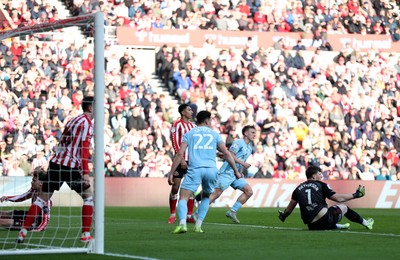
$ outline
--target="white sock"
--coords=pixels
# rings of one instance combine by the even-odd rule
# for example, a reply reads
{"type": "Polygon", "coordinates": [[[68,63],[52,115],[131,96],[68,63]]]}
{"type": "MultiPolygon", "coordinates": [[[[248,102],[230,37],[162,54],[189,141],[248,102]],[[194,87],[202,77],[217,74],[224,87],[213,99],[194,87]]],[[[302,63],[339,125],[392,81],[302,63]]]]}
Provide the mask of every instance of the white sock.
{"type": "Polygon", "coordinates": [[[198,219],[195,224],[196,227],[200,227],[201,229],[202,223],[203,221],[199,219],[198,219]]]}
{"type": "Polygon", "coordinates": [[[369,222],[365,219],[363,219],[362,225],[367,226],[368,226],[369,222]]]}
{"type": "Polygon", "coordinates": [[[342,229],[343,228],[343,224],[336,224],[337,229],[342,229]]]}

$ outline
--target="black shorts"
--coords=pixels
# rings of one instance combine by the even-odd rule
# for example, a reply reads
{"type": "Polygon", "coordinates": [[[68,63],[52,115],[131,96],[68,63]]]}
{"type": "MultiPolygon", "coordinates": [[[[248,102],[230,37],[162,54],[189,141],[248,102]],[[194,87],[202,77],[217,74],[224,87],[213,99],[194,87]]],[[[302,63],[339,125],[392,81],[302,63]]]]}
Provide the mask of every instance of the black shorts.
{"type": "MultiPolygon", "coordinates": [[[[13,210],[12,213],[11,219],[13,219],[13,226],[10,227],[11,230],[21,230],[19,229],[23,226],[23,222],[25,221],[26,216],[28,213],[28,211],[24,210],[13,210]]],[[[35,223],[32,225],[36,227],[40,225],[42,220],[42,217],[40,212],[39,214],[36,218],[35,223]]]]}
{"type": "Polygon", "coordinates": [[[65,181],[70,188],[78,193],[82,193],[82,192],[90,187],[90,185],[85,185],[81,174],[79,169],[69,167],[50,162],[47,175],[48,179],[43,183],[42,190],[44,192],[53,192],[60,189],[60,188],[65,181]]]}
{"type": "Polygon", "coordinates": [[[340,208],[336,206],[331,206],[328,210],[326,214],[317,221],[308,225],[309,230],[322,230],[337,229],[336,225],[342,218],[342,212],[340,208]]]}
{"type": "Polygon", "coordinates": [[[173,178],[180,178],[182,179],[187,172],[187,167],[186,169],[182,169],[181,166],[181,164],[179,164],[174,174],[173,173],[173,178]]]}

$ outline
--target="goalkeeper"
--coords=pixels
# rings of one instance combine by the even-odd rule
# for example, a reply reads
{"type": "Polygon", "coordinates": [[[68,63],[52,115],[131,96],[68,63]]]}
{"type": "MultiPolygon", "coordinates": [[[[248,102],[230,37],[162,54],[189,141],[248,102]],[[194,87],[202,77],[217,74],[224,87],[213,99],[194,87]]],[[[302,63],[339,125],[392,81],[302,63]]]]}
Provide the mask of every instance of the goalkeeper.
{"type": "MultiPolygon", "coordinates": [[[[0,198],[0,202],[8,201],[11,202],[20,202],[24,201],[28,199],[32,199],[32,203],[35,201],[38,195],[41,190],[43,185],[42,181],[47,179],[47,174],[45,170],[40,167],[36,167],[33,172],[32,177],[31,188],[26,192],[20,195],[10,196],[4,196],[0,198]]],[[[10,210],[6,211],[0,211],[0,227],[19,230],[21,228],[26,216],[28,212],[27,210],[10,210]]],[[[41,210],[31,227],[30,231],[44,231],[47,227],[50,220],[50,216],[51,200],[48,200],[45,208],[41,210]]]]}
{"type": "Polygon", "coordinates": [[[310,166],[306,171],[307,180],[296,187],[292,194],[291,200],[285,211],[279,211],[279,219],[283,222],[293,211],[297,204],[299,204],[301,216],[304,224],[308,225],[309,230],[347,229],[350,227],[350,223],[338,224],[344,216],[351,221],[358,223],[366,227],[367,229],[372,230],[374,222],[373,218],[364,219],[357,213],[345,205],[341,204],[335,205],[328,208],[326,201],[326,198],[340,203],[363,197],[365,194],[365,187],[360,185],[354,194],[339,194],[332,190],[326,183],[322,182],[323,176],[319,167],[314,166],[310,166]]]}

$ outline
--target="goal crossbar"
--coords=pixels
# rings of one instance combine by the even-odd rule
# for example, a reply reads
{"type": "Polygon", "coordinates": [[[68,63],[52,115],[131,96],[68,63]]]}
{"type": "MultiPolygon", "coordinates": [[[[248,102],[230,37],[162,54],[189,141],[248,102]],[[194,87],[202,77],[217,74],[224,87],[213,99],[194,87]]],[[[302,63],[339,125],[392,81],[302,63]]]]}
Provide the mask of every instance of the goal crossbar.
{"type": "Polygon", "coordinates": [[[37,24],[30,26],[20,27],[13,29],[7,30],[0,33],[0,40],[9,38],[16,37],[38,33],[48,32],[50,27],[53,30],[65,28],[69,27],[78,26],[89,24],[94,22],[96,14],[91,14],[69,18],[57,20],[53,22],[49,22],[45,23],[37,24]]]}

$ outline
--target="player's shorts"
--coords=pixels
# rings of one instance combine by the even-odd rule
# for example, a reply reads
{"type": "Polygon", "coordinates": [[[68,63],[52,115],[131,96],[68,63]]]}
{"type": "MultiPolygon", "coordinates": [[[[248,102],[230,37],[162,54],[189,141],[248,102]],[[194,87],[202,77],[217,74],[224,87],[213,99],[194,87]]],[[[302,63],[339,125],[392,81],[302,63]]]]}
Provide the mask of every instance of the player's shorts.
{"type": "Polygon", "coordinates": [[[219,173],[217,177],[217,183],[215,188],[221,189],[223,191],[227,189],[230,185],[233,189],[237,189],[242,190],[244,186],[248,184],[246,180],[243,178],[237,179],[235,175],[234,177],[233,171],[232,173],[228,172],[224,172],[226,173],[219,173]]]}
{"type": "Polygon", "coordinates": [[[199,168],[195,169],[189,169],[186,174],[181,185],[181,189],[191,190],[194,194],[197,191],[199,186],[201,185],[203,194],[211,194],[213,193],[217,178],[217,172],[218,172],[217,168],[199,168]]]}
{"type": "Polygon", "coordinates": [[[187,167],[186,169],[182,169],[181,164],[179,164],[174,174],[173,173],[173,178],[180,178],[182,179],[187,172],[187,167]]]}
{"type": "Polygon", "coordinates": [[[60,165],[50,161],[47,175],[48,177],[47,181],[43,182],[42,191],[45,192],[53,192],[60,189],[60,188],[65,181],[70,188],[78,193],[82,193],[82,192],[91,186],[84,184],[82,176],[79,169],[72,168],[67,166],[60,165]]]}
{"type": "MultiPolygon", "coordinates": [[[[11,219],[13,219],[13,225],[9,228],[12,230],[20,230],[23,225],[23,224],[28,213],[28,211],[22,210],[13,210],[12,213],[11,219]]],[[[36,218],[35,222],[32,226],[33,228],[36,227],[40,226],[42,220],[41,213],[39,213],[39,214],[36,218]]]]}
{"type": "Polygon", "coordinates": [[[309,230],[322,230],[337,229],[336,225],[342,218],[342,212],[340,208],[336,206],[331,206],[328,210],[326,214],[317,221],[308,225],[309,230]]]}

